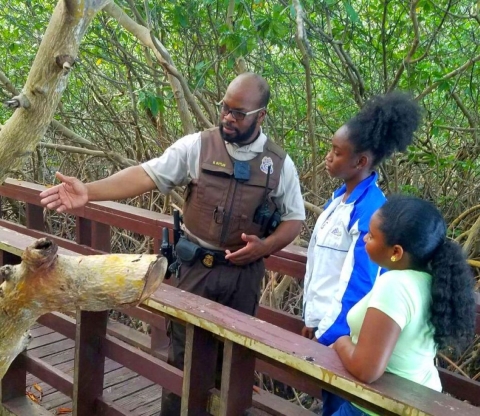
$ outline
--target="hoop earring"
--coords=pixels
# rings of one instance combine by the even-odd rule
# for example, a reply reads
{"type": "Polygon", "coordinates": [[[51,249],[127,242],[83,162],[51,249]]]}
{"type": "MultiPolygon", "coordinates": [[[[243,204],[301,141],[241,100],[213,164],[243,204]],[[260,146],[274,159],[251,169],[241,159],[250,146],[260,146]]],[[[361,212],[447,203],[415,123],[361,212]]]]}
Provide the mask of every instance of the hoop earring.
{"type": "Polygon", "coordinates": [[[397,260],[398,259],[394,256],[391,256],[391,260],[392,262],[396,262],[397,260]]]}

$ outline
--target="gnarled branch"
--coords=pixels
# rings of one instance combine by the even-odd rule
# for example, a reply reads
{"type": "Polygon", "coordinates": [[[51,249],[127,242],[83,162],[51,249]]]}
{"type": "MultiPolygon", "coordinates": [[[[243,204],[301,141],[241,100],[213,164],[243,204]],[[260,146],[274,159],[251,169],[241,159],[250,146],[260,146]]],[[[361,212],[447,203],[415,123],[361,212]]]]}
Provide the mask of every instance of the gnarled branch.
{"type": "Polygon", "coordinates": [[[2,378],[12,361],[28,344],[28,330],[40,316],[52,311],[73,312],[78,308],[91,311],[98,311],[136,305],[153,293],[163,280],[167,266],[167,260],[156,255],[118,254],[87,256],[67,256],[58,254],[56,244],[45,238],[37,241],[26,249],[22,256],[22,263],[15,266],[3,266],[0,270],[0,276],[4,281],[0,286],[0,379],[2,378]]]}

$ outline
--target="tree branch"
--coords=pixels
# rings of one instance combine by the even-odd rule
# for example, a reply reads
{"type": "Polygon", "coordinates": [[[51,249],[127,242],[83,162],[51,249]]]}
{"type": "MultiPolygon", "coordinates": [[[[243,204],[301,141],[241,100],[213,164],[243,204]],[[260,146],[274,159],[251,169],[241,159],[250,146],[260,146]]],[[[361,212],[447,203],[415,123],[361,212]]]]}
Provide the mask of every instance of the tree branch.
{"type": "Polygon", "coordinates": [[[407,65],[409,64],[412,57],[415,53],[417,49],[420,42],[419,26],[418,21],[416,10],[419,0],[412,0],[410,7],[410,16],[412,21],[413,27],[414,38],[410,49],[407,55],[398,69],[393,81],[388,89],[388,93],[389,92],[393,91],[397,86],[401,76],[403,73],[407,65]]]}
{"type": "MultiPolygon", "coordinates": [[[[24,157],[29,155],[44,135],[51,121],[65,89],[69,71],[64,67],[65,60],[60,59],[62,63],[61,68],[58,64],[57,58],[68,56],[73,63],[77,56],[81,40],[90,22],[101,8],[106,4],[108,0],[63,0],[58,2],[45,33],[21,94],[31,104],[28,108],[24,106],[17,108],[0,131],[0,183],[6,178],[9,171],[17,169],[20,165],[24,157]]],[[[6,88],[14,89],[12,85],[6,88]]]]}
{"type": "Polygon", "coordinates": [[[193,95],[190,90],[186,81],[173,64],[173,62],[168,52],[157,38],[145,27],[140,25],[127,16],[120,7],[113,3],[105,7],[104,11],[117,20],[120,25],[126,30],[132,34],[144,45],[152,50],[160,64],[164,67],[167,72],[174,94],[185,134],[192,133],[195,131],[191,117],[188,110],[187,102],[190,107],[203,126],[207,128],[212,127],[212,123],[207,119],[198,105],[193,95]]]}
{"type": "Polygon", "coordinates": [[[433,91],[443,82],[461,73],[467,69],[471,66],[476,62],[480,60],[480,55],[478,55],[468,61],[461,66],[447,74],[437,81],[433,83],[428,87],[423,90],[422,93],[415,98],[420,101],[422,99],[427,95],[433,91]]]}

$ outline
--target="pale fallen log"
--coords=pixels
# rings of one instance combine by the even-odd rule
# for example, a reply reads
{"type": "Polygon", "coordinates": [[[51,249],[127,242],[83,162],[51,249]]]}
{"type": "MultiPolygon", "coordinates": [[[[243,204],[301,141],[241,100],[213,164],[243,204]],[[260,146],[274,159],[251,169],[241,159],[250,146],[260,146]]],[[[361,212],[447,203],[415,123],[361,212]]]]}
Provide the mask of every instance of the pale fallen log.
{"type": "Polygon", "coordinates": [[[118,254],[87,256],[65,256],[57,253],[58,245],[47,239],[39,239],[24,251],[21,264],[13,266],[7,265],[0,268],[0,278],[6,279],[0,286],[0,380],[16,356],[26,348],[29,340],[28,331],[40,316],[52,311],[65,312],[73,312],[78,308],[90,311],[98,311],[136,305],[151,295],[158,287],[162,281],[167,267],[167,260],[161,256],[140,254],[118,254]]]}

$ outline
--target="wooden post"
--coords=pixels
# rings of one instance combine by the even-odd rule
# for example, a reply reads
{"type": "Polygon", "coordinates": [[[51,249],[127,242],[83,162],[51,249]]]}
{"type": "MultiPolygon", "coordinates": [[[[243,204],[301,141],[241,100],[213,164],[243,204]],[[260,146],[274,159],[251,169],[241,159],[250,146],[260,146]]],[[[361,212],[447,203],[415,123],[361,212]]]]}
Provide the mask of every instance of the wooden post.
{"type": "MultiPolygon", "coordinates": [[[[104,371],[105,357],[100,349],[100,338],[105,337],[108,319],[108,311],[98,312],[89,312],[77,310],[77,315],[75,345],[74,389],[73,406],[73,416],[91,416],[96,414],[95,400],[103,395],[104,371]]],[[[78,243],[87,245],[93,248],[107,252],[111,251],[110,238],[110,226],[86,219],[81,217],[77,217],[76,239],[78,243]]]]}
{"type": "Polygon", "coordinates": [[[104,366],[105,358],[100,348],[101,342],[101,338],[105,337],[108,317],[108,311],[100,312],[93,312],[77,311],[76,320],[75,354],[74,375],[73,416],[91,416],[96,415],[95,402],[97,398],[102,396],[103,392],[104,372],[104,366]]]}
{"type": "Polygon", "coordinates": [[[95,249],[101,250],[107,252],[111,252],[111,228],[109,225],[93,221],[92,220],[91,227],[92,239],[91,243],[91,247],[95,249]]]}
{"type": "Polygon", "coordinates": [[[167,334],[167,330],[166,326],[168,321],[165,319],[163,324],[161,327],[153,325],[150,326],[151,330],[150,339],[151,343],[150,347],[152,355],[159,356],[166,351],[170,341],[170,339],[167,334]]]}
{"type": "Polygon", "coordinates": [[[0,382],[1,386],[0,394],[2,403],[9,401],[9,400],[21,397],[25,397],[26,387],[26,380],[27,374],[24,362],[23,355],[18,355],[11,364],[9,368],[0,382]]]}
{"type": "Polygon", "coordinates": [[[45,231],[44,221],[43,214],[43,207],[29,203],[26,203],[26,228],[41,231],[45,231]]]}
{"type": "Polygon", "coordinates": [[[76,240],[78,244],[82,244],[84,245],[91,246],[92,236],[92,230],[91,221],[82,217],[76,216],[76,229],[75,227],[76,234],[76,240]]]}
{"type": "MultiPolygon", "coordinates": [[[[23,364],[23,358],[21,355],[16,357],[14,361],[11,364],[8,370],[0,381],[0,399],[2,403],[14,398],[25,396],[26,386],[26,381],[27,373],[23,364]]],[[[0,266],[8,264],[19,264],[21,260],[20,257],[14,255],[6,251],[0,250],[0,266]]],[[[2,283],[3,279],[0,279],[0,284],[2,283]]]]}
{"type": "Polygon", "coordinates": [[[215,381],[215,371],[217,359],[217,349],[218,343],[209,332],[191,324],[187,324],[186,329],[186,336],[185,357],[181,409],[181,416],[201,416],[208,415],[207,408],[210,389],[214,387],[215,381]]]}
{"type": "Polygon", "coordinates": [[[21,260],[22,259],[18,256],[6,251],[0,250],[0,266],[7,265],[13,265],[20,264],[21,260]]]}
{"type": "Polygon", "coordinates": [[[246,410],[252,406],[252,396],[254,379],[255,361],[255,357],[253,351],[229,340],[225,340],[224,346],[220,400],[220,407],[219,416],[242,416],[246,410]]]}

